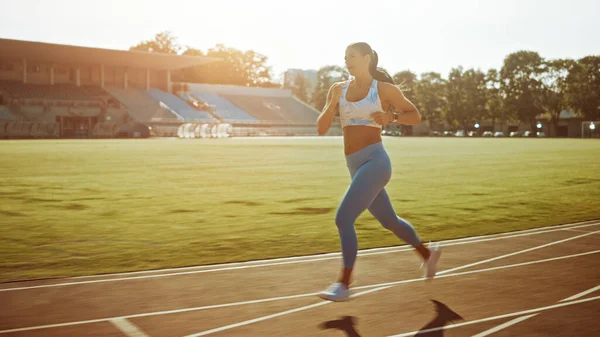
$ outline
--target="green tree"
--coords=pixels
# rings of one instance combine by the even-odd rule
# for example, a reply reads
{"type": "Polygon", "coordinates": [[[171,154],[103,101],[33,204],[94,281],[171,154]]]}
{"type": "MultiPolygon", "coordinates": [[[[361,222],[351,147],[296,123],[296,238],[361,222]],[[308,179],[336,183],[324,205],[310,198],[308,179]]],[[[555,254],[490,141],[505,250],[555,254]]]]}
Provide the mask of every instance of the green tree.
{"type": "Polygon", "coordinates": [[[537,103],[541,90],[541,84],[540,77],[543,70],[543,60],[537,52],[525,51],[519,51],[508,55],[504,60],[504,63],[500,73],[502,93],[505,97],[504,106],[509,114],[516,116],[519,120],[530,125],[531,131],[535,131],[536,117],[543,111],[537,103]]]}
{"type": "Polygon", "coordinates": [[[465,130],[471,129],[475,121],[479,121],[486,117],[486,106],[487,98],[486,77],[484,73],[479,70],[469,69],[463,73],[465,107],[461,124],[465,130]]]}
{"type": "Polygon", "coordinates": [[[419,102],[418,101],[416,95],[417,75],[408,70],[407,70],[396,73],[393,77],[395,82],[399,87],[407,98],[414,104],[418,107],[419,102]]]}
{"type": "Polygon", "coordinates": [[[568,108],[567,92],[568,76],[575,63],[574,61],[566,59],[545,61],[543,65],[543,71],[540,78],[541,82],[541,90],[538,98],[539,106],[550,116],[550,120],[553,127],[551,131],[551,136],[557,136],[557,129],[561,111],[568,108]]]}
{"type": "Polygon", "coordinates": [[[443,121],[445,100],[445,95],[444,90],[445,86],[445,82],[439,73],[431,72],[421,74],[420,78],[415,85],[415,94],[416,100],[419,104],[418,108],[424,120],[428,121],[430,128],[435,129],[437,125],[443,121]]]}
{"type": "Polygon", "coordinates": [[[204,52],[198,49],[194,48],[190,46],[186,46],[186,48],[181,55],[192,56],[205,56],[204,52]]]}
{"type": "MultiPolygon", "coordinates": [[[[268,57],[251,50],[243,51],[220,44],[206,51],[205,56],[218,58],[222,60],[204,65],[194,67],[184,70],[186,81],[216,84],[225,84],[245,86],[252,86],[271,87],[280,85],[272,82],[271,68],[267,65],[268,57]]],[[[198,53],[197,51],[191,50],[190,52],[198,53]]]]}
{"type": "Polygon", "coordinates": [[[464,120],[466,119],[465,114],[466,98],[466,94],[464,86],[463,73],[463,68],[459,66],[458,68],[452,68],[448,76],[448,79],[445,86],[445,98],[446,96],[445,116],[446,122],[451,125],[462,125],[464,120]]]}
{"type": "Polygon", "coordinates": [[[486,81],[485,74],[479,70],[469,69],[465,71],[460,66],[457,68],[453,68],[449,74],[446,84],[446,119],[449,124],[459,125],[464,130],[468,130],[474,124],[473,122],[483,119],[486,115],[486,81]]]}
{"type": "Polygon", "coordinates": [[[180,52],[181,48],[177,42],[177,38],[169,31],[164,31],[155,35],[154,39],[140,42],[140,43],[130,48],[131,51],[141,51],[155,53],[177,54],[180,52]]]}
{"type": "Polygon", "coordinates": [[[573,64],[566,81],[567,83],[567,102],[574,110],[588,120],[600,120],[600,56],[586,56],[573,64]]]}
{"type": "Polygon", "coordinates": [[[490,69],[487,73],[485,78],[486,84],[486,96],[485,117],[492,121],[492,129],[494,129],[496,121],[500,121],[501,125],[505,124],[507,117],[505,111],[506,111],[503,107],[503,99],[502,94],[500,88],[501,83],[500,79],[500,75],[496,69],[490,69]]]}

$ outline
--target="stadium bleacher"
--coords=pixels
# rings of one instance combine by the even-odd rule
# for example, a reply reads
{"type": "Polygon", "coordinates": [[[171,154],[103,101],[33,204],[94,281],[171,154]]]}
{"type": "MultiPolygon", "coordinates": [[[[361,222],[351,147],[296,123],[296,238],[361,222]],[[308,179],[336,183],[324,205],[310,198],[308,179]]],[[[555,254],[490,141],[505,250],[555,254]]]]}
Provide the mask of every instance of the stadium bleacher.
{"type": "MultiPolygon", "coordinates": [[[[180,97],[155,88],[148,90],[131,87],[127,89],[117,85],[108,86],[104,89],[96,85],[86,85],[79,87],[72,84],[26,84],[14,81],[0,81],[0,91],[4,96],[4,105],[0,110],[0,119],[7,123],[4,132],[9,137],[38,137],[44,135],[53,137],[56,130],[41,126],[35,123],[58,123],[60,117],[98,117],[98,123],[125,123],[132,118],[136,121],[144,123],[163,122],[171,123],[176,121],[194,123],[228,123],[241,125],[233,133],[250,135],[271,134],[289,135],[314,133],[314,127],[310,126],[316,122],[318,111],[294,98],[289,90],[219,85],[191,84],[191,90],[184,93],[179,93],[180,97]],[[243,130],[245,125],[251,129],[243,130]]],[[[173,131],[177,129],[177,125],[154,125],[155,133],[165,136],[173,136],[173,131]]],[[[114,134],[110,132],[93,129],[90,135],[104,137],[114,134]]]]}
{"type": "Polygon", "coordinates": [[[194,83],[186,83],[189,92],[193,97],[206,102],[216,107],[216,115],[225,121],[232,123],[273,124],[288,124],[292,125],[307,124],[314,124],[320,112],[295,98],[290,89],[247,87],[228,85],[221,85],[194,83]]]}
{"type": "Polygon", "coordinates": [[[79,138],[116,136],[121,137],[138,137],[142,132],[136,129],[124,129],[137,123],[150,130],[160,127],[164,135],[172,135],[182,123],[205,124],[216,124],[222,122],[214,113],[214,107],[187,96],[181,98],[158,89],[148,91],[140,88],[171,87],[171,71],[176,79],[180,69],[215,62],[219,59],[199,56],[161,55],[136,51],[115,50],[4,39],[0,39],[1,49],[10,53],[0,63],[0,136],[4,138],[22,138],[55,137],[58,129],[60,137],[79,138]],[[120,128],[115,136],[113,124],[120,128]]]}
{"type": "Polygon", "coordinates": [[[99,86],[93,85],[86,85],[82,87],[85,92],[91,97],[105,99],[113,97],[109,93],[99,86]]]}
{"type": "Polygon", "coordinates": [[[208,112],[204,111],[197,110],[188,104],[180,98],[172,94],[163,91],[159,89],[153,88],[147,91],[143,90],[140,91],[146,94],[157,102],[161,102],[178,113],[179,115],[183,117],[185,121],[192,122],[196,121],[207,122],[217,122],[208,112]]]}
{"type": "Polygon", "coordinates": [[[274,104],[281,107],[281,111],[285,118],[288,120],[311,123],[316,123],[319,114],[320,113],[313,108],[292,97],[270,97],[264,99],[266,103],[274,104]]]}
{"type": "Polygon", "coordinates": [[[126,106],[134,119],[140,122],[149,122],[155,120],[167,119],[169,120],[182,119],[175,111],[171,111],[166,107],[161,106],[160,104],[138,89],[132,88],[126,89],[113,86],[107,86],[105,90],[126,106]]]}
{"type": "Polygon", "coordinates": [[[281,107],[277,105],[266,103],[263,97],[222,94],[222,97],[242,108],[257,119],[263,121],[275,122],[286,121],[285,116],[281,112],[281,107]]]}
{"type": "Polygon", "coordinates": [[[237,106],[215,93],[207,92],[194,91],[190,94],[195,98],[205,102],[216,107],[215,113],[218,117],[227,122],[236,122],[257,121],[256,118],[237,106]]]}
{"type": "Polygon", "coordinates": [[[7,106],[0,106],[0,120],[15,120],[16,118],[10,111],[7,106]]]}
{"type": "Polygon", "coordinates": [[[234,103],[243,108],[259,120],[270,121],[283,121],[293,123],[314,123],[319,115],[311,109],[292,97],[271,97],[249,96],[234,95],[222,94],[224,98],[234,103]]]}

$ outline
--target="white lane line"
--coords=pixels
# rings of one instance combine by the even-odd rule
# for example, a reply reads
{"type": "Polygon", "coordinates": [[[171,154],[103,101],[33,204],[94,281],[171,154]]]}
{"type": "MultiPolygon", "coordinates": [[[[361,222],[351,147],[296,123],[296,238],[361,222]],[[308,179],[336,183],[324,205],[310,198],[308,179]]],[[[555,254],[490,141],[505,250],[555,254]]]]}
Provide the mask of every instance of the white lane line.
{"type": "MultiPolygon", "coordinates": [[[[520,317],[500,325],[473,336],[474,337],[483,337],[499,331],[517,323],[521,322],[528,319],[538,315],[538,314],[531,315],[520,317]]],[[[596,287],[592,288],[572,296],[564,299],[558,302],[565,302],[574,300],[584,296],[595,291],[596,290],[600,289],[600,285],[596,287]]]]}
{"type": "MultiPolygon", "coordinates": [[[[255,265],[231,267],[214,269],[188,271],[165,274],[148,275],[94,280],[69,282],[63,283],[47,284],[35,286],[4,288],[0,289],[0,292],[17,291],[45,288],[61,287],[78,285],[104,283],[113,282],[146,279],[169,277],[206,273],[265,267],[272,266],[277,266],[302,263],[308,263],[327,260],[340,259],[338,252],[335,257],[311,259],[312,260],[292,261],[261,264],[255,265]]],[[[534,235],[560,231],[563,229],[552,229],[547,230],[497,237],[460,242],[448,243],[441,244],[444,246],[451,246],[476,243],[534,235]]],[[[387,252],[377,252],[359,255],[361,256],[392,253],[406,251],[412,251],[412,248],[406,248],[404,249],[387,252]]],[[[600,225],[600,223],[578,225],[577,227],[592,226],[600,225]]],[[[597,232],[587,232],[587,234],[593,234],[597,232]]]]}
{"type": "Polygon", "coordinates": [[[150,337],[149,335],[145,333],[138,327],[124,318],[118,318],[109,321],[128,337],[150,337]]]}
{"type": "Polygon", "coordinates": [[[592,288],[577,294],[565,299],[564,299],[559,302],[565,302],[575,300],[581,297],[583,297],[589,294],[598,290],[600,290],[600,285],[597,286],[592,288]]]}
{"type": "MultiPolygon", "coordinates": [[[[279,258],[227,263],[196,266],[173,268],[159,269],[118,273],[95,275],[91,275],[72,277],[67,279],[79,279],[105,277],[110,277],[124,275],[130,275],[154,273],[180,271],[195,269],[200,269],[226,267],[242,265],[254,264],[307,259],[332,257],[332,259],[338,259],[341,253],[335,252],[333,253],[328,253],[279,258]]],[[[515,237],[511,235],[517,234],[535,232],[548,230],[552,230],[566,227],[579,228],[578,224],[583,227],[600,225],[599,220],[589,220],[587,221],[566,224],[540,227],[525,230],[476,236],[440,241],[445,244],[455,242],[478,240],[479,239],[506,236],[515,237]]],[[[365,256],[370,255],[369,253],[386,251],[388,253],[413,250],[409,248],[405,246],[394,246],[377,248],[361,249],[358,253],[359,256],[365,256]]]]}
{"type": "Polygon", "coordinates": [[[426,333],[444,330],[447,329],[451,329],[464,326],[481,323],[496,320],[542,312],[545,311],[568,306],[599,300],[600,300],[600,296],[589,298],[576,301],[561,303],[553,305],[511,313],[490,317],[485,318],[461,323],[453,324],[442,327],[410,332],[389,336],[390,337],[411,337],[418,333],[426,333]]]}
{"type": "Polygon", "coordinates": [[[282,316],[293,313],[302,311],[307,310],[329,304],[329,302],[320,302],[305,306],[274,314],[257,318],[255,319],[245,321],[213,329],[187,336],[188,337],[193,337],[202,336],[223,331],[231,329],[237,327],[255,323],[282,316]]]}
{"type": "MultiPolygon", "coordinates": [[[[520,263],[487,268],[474,270],[441,275],[435,277],[435,279],[439,279],[443,278],[467,275],[485,272],[505,269],[536,264],[555,261],[571,258],[578,257],[600,253],[600,250],[597,250],[588,252],[569,255],[551,258],[520,263]]],[[[406,283],[410,283],[420,281],[424,280],[421,278],[415,279],[390,282],[375,285],[361,286],[353,288],[356,290],[365,289],[374,287],[385,286],[391,286],[406,283]]]]}
{"type": "Polygon", "coordinates": [[[590,232],[573,237],[567,238],[562,240],[554,241],[549,243],[534,247],[515,252],[496,257],[484,260],[469,264],[453,268],[439,272],[439,274],[443,274],[452,272],[458,270],[463,269],[482,264],[513,256],[524,253],[544,248],[554,245],[562,243],[580,238],[598,233],[600,233],[600,230],[596,231],[590,232]]]}
{"type": "MultiPolygon", "coordinates": [[[[198,337],[207,335],[223,331],[232,329],[234,328],[251,324],[286,315],[293,313],[299,312],[326,305],[333,302],[322,301],[317,303],[273,314],[233,324],[197,333],[185,336],[188,337],[198,337]]],[[[390,286],[385,287],[377,288],[358,293],[353,294],[352,297],[357,297],[366,294],[385,289],[389,288],[390,286]]]]}
{"type": "MultiPolygon", "coordinates": [[[[137,318],[173,314],[219,308],[267,302],[294,298],[311,297],[316,295],[316,293],[308,293],[297,295],[247,301],[206,306],[145,313],[97,319],[54,324],[13,329],[0,331],[0,334],[24,331],[43,329],[86,324],[109,321],[114,319],[125,318],[137,318]]],[[[600,253],[600,250],[593,251],[528,262],[470,271],[442,275],[438,278],[446,278],[510,268],[555,261],[573,258],[600,253]]],[[[417,279],[412,279],[385,283],[359,287],[355,287],[354,290],[365,289],[369,289],[373,288],[373,290],[368,292],[373,292],[389,288],[394,285],[406,283],[419,282],[424,282],[422,277],[417,279]]]]}
{"type": "Polygon", "coordinates": [[[562,231],[577,232],[584,233],[589,232],[589,231],[574,229],[569,228],[565,228],[561,230],[564,230],[562,231]]]}
{"type": "MultiPolygon", "coordinates": [[[[191,337],[202,336],[247,325],[288,314],[313,308],[315,305],[309,305],[298,308],[278,313],[228,325],[187,336],[185,337],[191,337]]],[[[583,235],[579,235],[565,240],[560,240],[528,249],[490,259],[487,259],[479,262],[453,268],[439,273],[442,274],[447,274],[448,272],[466,268],[466,267],[476,265],[487,262],[492,261],[511,256],[528,252],[532,250],[542,248],[547,246],[572,240],[593,234],[594,233],[588,233],[583,235]]],[[[356,294],[352,297],[357,297],[364,294],[377,292],[378,291],[387,289],[401,282],[403,283],[414,282],[413,280],[407,280],[394,283],[383,284],[375,289],[356,294]]],[[[330,303],[329,301],[324,303],[330,303]]]]}
{"type": "Polygon", "coordinates": [[[532,315],[523,316],[512,320],[480,333],[472,336],[473,337],[484,337],[492,334],[502,330],[513,325],[528,319],[538,315],[539,314],[530,314],[532,315]]]}

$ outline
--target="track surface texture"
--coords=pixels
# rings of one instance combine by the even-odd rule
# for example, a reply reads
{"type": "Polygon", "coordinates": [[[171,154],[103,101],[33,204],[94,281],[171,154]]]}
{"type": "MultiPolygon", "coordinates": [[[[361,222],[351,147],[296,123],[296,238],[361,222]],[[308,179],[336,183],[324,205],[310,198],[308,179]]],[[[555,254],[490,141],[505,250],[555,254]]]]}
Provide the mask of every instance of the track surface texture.
{"type": "Polygon", "coordinates": [[[72,278],[0,283],[0,336],[133,336],[137,337],[228,336],[431,336],[600,336],[600,224],[598,220],[441,242],[443,252],[437,277],[432,281],[424,281],[416,253],[406,246],[359,251],[352,300],[342,303],[322,301],[315,294],[329,285],[336,277],[341,263],[340,254],[331,254],[196,267],[72,278]]]}

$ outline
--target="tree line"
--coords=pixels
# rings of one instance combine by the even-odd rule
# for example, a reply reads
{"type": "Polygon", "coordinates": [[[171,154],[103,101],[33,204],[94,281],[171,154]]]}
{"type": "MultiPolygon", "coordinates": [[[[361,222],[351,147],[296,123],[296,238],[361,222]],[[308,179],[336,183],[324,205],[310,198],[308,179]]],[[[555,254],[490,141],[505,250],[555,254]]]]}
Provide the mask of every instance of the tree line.
{"type": "MultiPolygon", "coordinates": [[[[460,66],[453,68],[446,77],[436,72],[414,73],[408,70],[396,72],[393,77],[405,94],[419,109],[424,119],[432,126],[445,123],[457,128],[470,129],[473,124],[482,121],[503,124],[510,122],[522,122],[534,127],[537,116],[547,117],[555,127],[562,110],[569,110],[588,120],[600,120],[600,55],[587,56],[579,59],[547,59],[532,51],[517,51],[506,56],[501,69],[490,69],[485,72],[478,69],[465,69],[460,66]]],[[[205,52],[189,46],[181,47],[171,32],[161,32],[152,39],[133,46],[131,50],[198,56],[218,57],[224,61],[184,69],[181,81],[263,87],[282,87],[281,83],[275,83],[267,57],[251,50],[243,51],[219,44],[205,52]]],[[[286,84],[296,97],[321,110],[324,106],[329,87],[336,81],[348,79],[349,75],[342,66],[328,65],[319,69],[313,91],[309,93],[309,81],[299,72],[290,84],[286,84]]]]}
{"type": "MultiPolygon", "coordinates": [[[[545,59],[536,52],[530,51],[517,51],[506,56],[501,69],[490,69],[486,72],[476,69],[465,69],[460,66],[453,68],[445,78],[438,72],[427,72],[418,75],[408,70],[398,72],[393,75],[395,81],[403,91],[406,97],[418,107],[424,119],[432,126],[446,123],[451,126],[467,130],[472,129],[474,124],[483,121],[502,124],[510,122],[520,122],[528,124],[533,128],[537,117],[541,116],[547,118],[556,127],[561,111],[569,110],[588,120],[600,120],[600,56],[587,56],[577,60],[567,59],[545,59]]],[[[318,71],[316,84],[309,102],[317,109],[323,108],[330,85],[336,81],[344,80],[349,77],[341,66],[325,66],[318,71]]],[[[305,90],[305,79],[299,74],[299,80],[291,87],[297,97],[307,97],[305,90]]]]}
{"type": "Polygon", "coordinates": [[[245,86],[266,87],[279,87],[279,83],[274,83],[272,78],[271,67],[267,65],[267,57],[251,50],[244,51],[218,44],[205,52],[190,46],[181,46],[174,35],[168,31],[157,33],[154,39],[143,41],[133,46],[129,50],[193,56],[202,56],[219,58],[224,61],[183,69],[181,78],[173,80],[195,83],[226,84],[245,86]]]}

